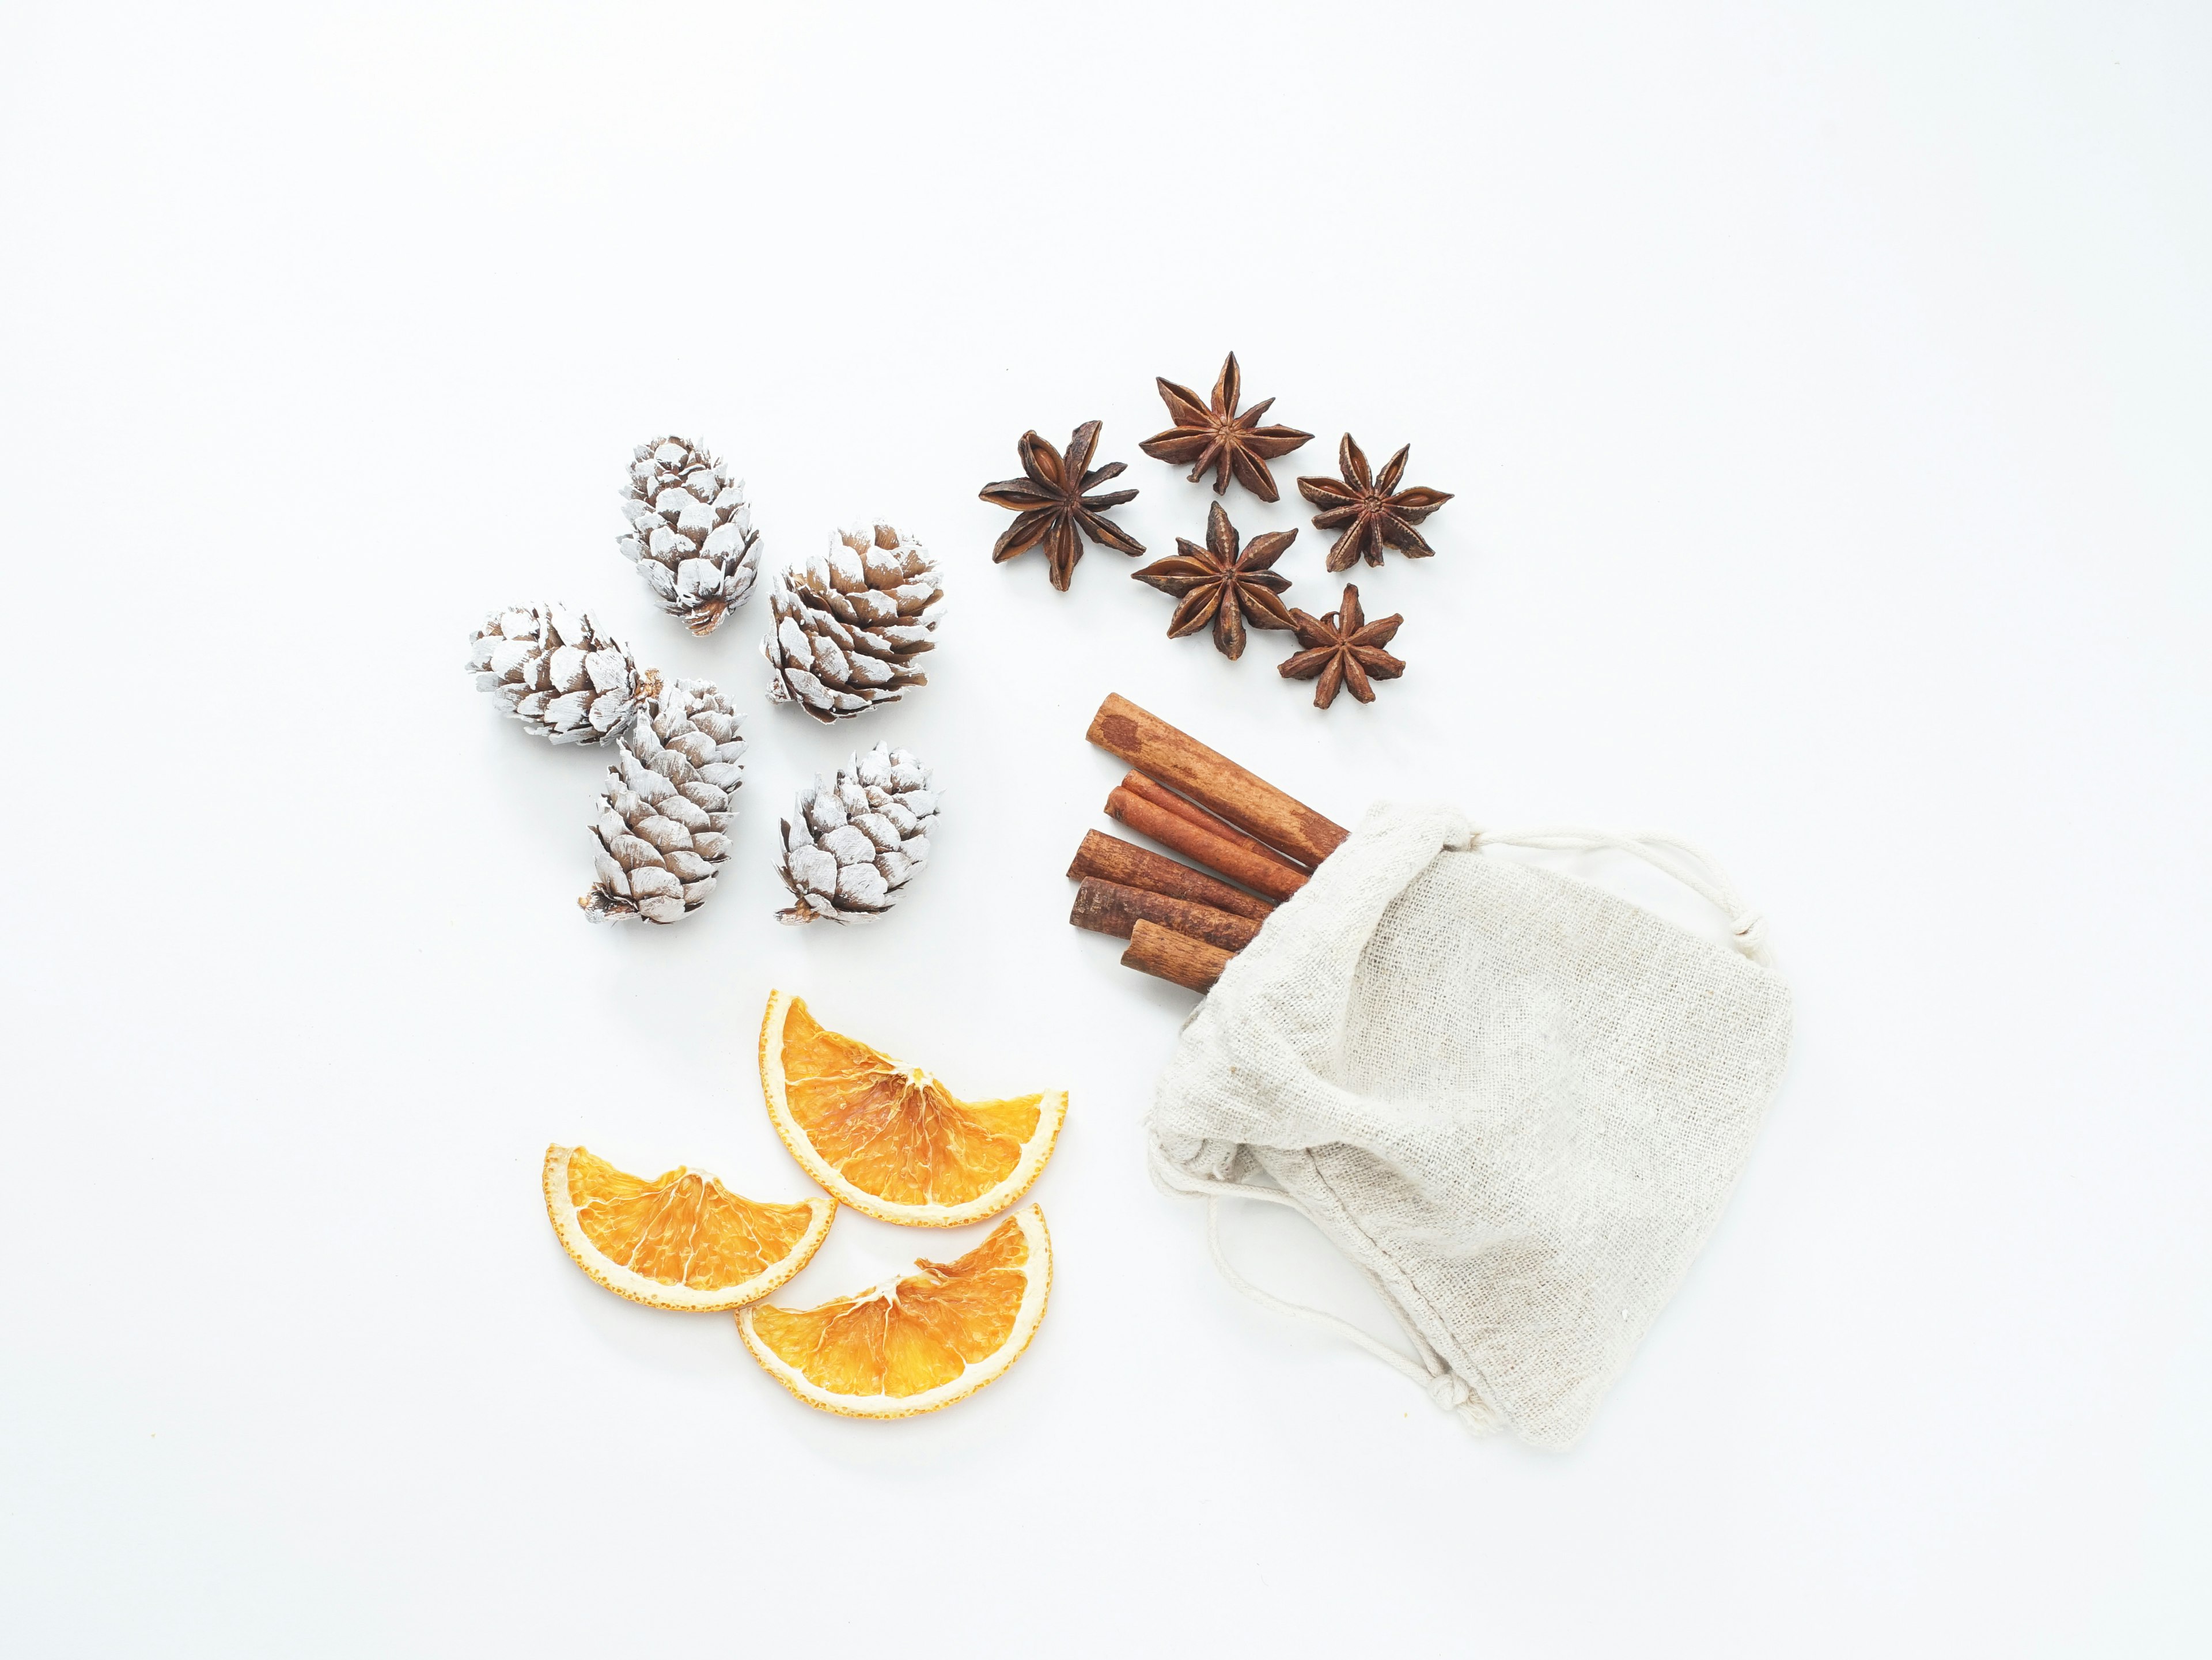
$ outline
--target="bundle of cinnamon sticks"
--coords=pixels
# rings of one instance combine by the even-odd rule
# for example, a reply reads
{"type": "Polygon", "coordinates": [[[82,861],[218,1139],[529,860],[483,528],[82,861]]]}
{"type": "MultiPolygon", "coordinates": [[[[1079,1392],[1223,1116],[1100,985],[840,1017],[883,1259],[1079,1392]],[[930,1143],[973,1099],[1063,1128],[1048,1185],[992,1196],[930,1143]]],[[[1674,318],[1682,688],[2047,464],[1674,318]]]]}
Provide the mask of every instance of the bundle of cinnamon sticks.
{"type": "Polygon", "coordinates": [[[1075,926],[1128,939],[1122,963],[1200,992],[1209,990],[1232,955],[1251,939],[1273,908],[1299,890],[1314,867],[1347,837],[1346,830],[1220,754],[1117,695],[1107,696],[1085,735],[1133,768],[1104,804],[1108,815],[1191,862],[1186,863],[1097,831],[1087,832],[1067,874],[1080,884],[1070,919],[1075,926]]]}

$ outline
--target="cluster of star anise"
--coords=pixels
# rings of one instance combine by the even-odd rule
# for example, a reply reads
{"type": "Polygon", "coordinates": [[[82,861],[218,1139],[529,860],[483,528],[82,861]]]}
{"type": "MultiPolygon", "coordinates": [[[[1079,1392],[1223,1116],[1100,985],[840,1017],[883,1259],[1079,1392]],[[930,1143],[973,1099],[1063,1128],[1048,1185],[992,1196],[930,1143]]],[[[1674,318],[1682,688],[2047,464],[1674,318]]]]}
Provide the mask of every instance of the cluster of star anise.
{"type": "MultiPolygon", "coordinates": [[[[1272,569],[1298,532],[1270,532],[1243,544],[1218,501],[1210,509],[1204,544],[1178,538],[1178,551],[1132,574],[1178,601],[1167,633],[1173,639],[1210,627],[1215,647],[1232,660],[1243,654],[1249,628],[1291,631],[1303,648],[1278,666],[1285,678],[1316,680],[1316,706],[1327,708],[1342,687],[1363,702],[1374,701],[1373,681],[1400,677],[1406,665],[1385,649],[1403,619],[1398,615],[1365,623],[1355,586],[1346,584],[1338,609],[1317,617],[1280,599],[1291,581],[1272,569]]],[[[1065,456],[1032,430],[1018,444],[1024,477],[988,485],[981,497],[1019,514],[993,550],[998,562],[1042,544],[1054,587],[1066,591],[1085,538],[1134,556],[1145,550],[1104,514],[1137,495],[1133,489],[1093,496],[1092,487],[1123,472],[1122,463],[1090,469],[1102,423],[1093,420],[1075,429],[1065,456]]],[[[1231,477],[1266,502],[1280,499],[1268,462],[1302,447],[1312,435],[1291,427],[1260,424],[1272,398],[1240,411],[1241,373],[1232,351],[1206,403],[1188,388],[1159,378],[1157,386],[1175,424],[1138,446],[1146,455],[1175,464],[1191,463],[1190,483],[1213,471],[1216,496],[1224,494],[1231,477]]],[[[1326,559],[1327,571],[1340,573],[1361,559],[1379,568],[1386,546],[1414,558],[1434,554],[1417,527],[1451,495],[1425,487],[1399,488],[1411,446],[1401,447],[1376,474],[1349,433],[1340,441],[1340,478],[1298,477],[1298,490],[1319,512],[1315,526],[1340,532],[1326,559]]]]}

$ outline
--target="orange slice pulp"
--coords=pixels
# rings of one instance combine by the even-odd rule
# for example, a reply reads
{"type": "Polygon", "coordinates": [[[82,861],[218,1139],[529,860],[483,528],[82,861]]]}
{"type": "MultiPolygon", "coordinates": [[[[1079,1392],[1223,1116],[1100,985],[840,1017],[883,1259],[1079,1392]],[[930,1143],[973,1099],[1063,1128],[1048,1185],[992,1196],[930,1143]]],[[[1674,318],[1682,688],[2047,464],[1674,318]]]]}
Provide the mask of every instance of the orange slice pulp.
{"type": "Polygon", "coordinates": [[[1067,1106],[1065,1091],[974,1102],[956,1098],[927,1071],[898,1063],[863,1043],[821,1026],[798,997],[779,991],[771,994],[762,1028],[760,1058],[763,1086],[771,1119],[794,1157],[813,1178],[841,1201],[878,1219],[916,1225],[951,1226],[982,1219],[1013,1204],[1030,1189],[1048,1158],[1067,1106]]]}
{"type": "Polygon", "coordinates": [[[888,1420],[929,1412],[961,1400],[1002,1376],[1026,1348],[1043,1316],[1052,1274],[1049,1239],[1039,1207],[1030,1203],[1008,1217],[975,1249],[949,1264],[921,1260],[913,1273],[893,1284],[801,1311],[762,1304],[740,1310],[736,1319],[744,1343],[762,1365],[798,1398],[819,1409],[849,1416],[888,1420]]]}
{"type": "Polygon", "coordinates": [[[678,1167],[647,1180],[627,1173],[583,1149],[553,1146],[545,1157],[544,1187],[549,1216],[563,1247],[588,1275],[618,1294],[652,1307],[687,1311],[732,1310],[779,1287],[806,1264],[826,1236],[836,1210],[834,1201],[819,1196],[791,1204],[761,1203],[732,1193],[714,1177],[678,1167]]]}

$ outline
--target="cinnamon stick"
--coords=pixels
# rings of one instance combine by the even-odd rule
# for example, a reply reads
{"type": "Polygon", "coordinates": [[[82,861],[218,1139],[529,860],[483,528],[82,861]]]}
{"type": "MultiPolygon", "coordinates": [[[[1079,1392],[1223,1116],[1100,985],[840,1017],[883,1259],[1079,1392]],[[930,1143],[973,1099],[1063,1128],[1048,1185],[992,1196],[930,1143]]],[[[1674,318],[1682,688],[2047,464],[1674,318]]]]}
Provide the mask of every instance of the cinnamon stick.
{"type": "Polygon", "coordinates": [[[1288,898],[1304,885],[1308,878],[1283,864],[1267,859],[1118,787],[1109,796],[1104,811],[1112,817],[1220,875],[1225,876],[1278,901],[1288,898]]]}
{"type": "Polygon", "coordinates": [[[1085,878],[1080,885],[1068,920],[1076,927],[1128,939],[1137,921],[1150,921],[1231,952],[1243,949],[1259,931],[1258,921],[1201,904],[1094,878],[1085,878]]]}
{"type": "Polygon", "coordinates": [[[1194,902],[1255,921],[1264,920],[1274,909],[1273,903],[1231,886],[1188,866],[1105,833],[1089,830],[1066,873],[1071,879],[1097,878],[1121,885],[1194,902]]]}
{"type": "Polygon", "coordinates": [[[1347,830],[1181,731],[1115,694],[1103,702],[1087,732],[1088,739],[1251,835],[1309,866],[1316,865],[1347,837],[1347,830]]]}
{"type": "Polygon", "coordinates": [[[1204,994],[1211,989],[1231,959],[1231,952],[1142,919],[1134,923],[1129,946],[1121,957],[1122,964],[1204,994]]]}
{"type": "Polygon", "coordinates": [[[1124,776],[1121,787],[1162,808],[1188,819],[1192,823],[1302,874],[1306,873],[1304,867],[1267,844],[1238,830],[1232,825],[1138,771],[1132,770],[1124,776]]]}

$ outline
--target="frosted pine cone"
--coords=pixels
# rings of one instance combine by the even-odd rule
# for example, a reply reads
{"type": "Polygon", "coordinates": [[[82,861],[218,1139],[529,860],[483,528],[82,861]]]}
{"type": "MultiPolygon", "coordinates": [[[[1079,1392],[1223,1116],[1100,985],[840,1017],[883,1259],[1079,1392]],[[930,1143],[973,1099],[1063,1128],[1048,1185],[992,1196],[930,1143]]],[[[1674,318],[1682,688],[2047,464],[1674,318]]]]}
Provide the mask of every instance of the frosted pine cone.
{"type": "Polygon", "coordinates": [[[798,794],[793,818],[781,824],[785,847],[781,874],[795,903],[778,914],[779,921],[796,925],[824,919],[842,923],[870,921],[891,909],[898,891],[927,860],[936,810],[934,777],[910,751],[880,745],[840,768],[835,785],[817,777],[798,794]]]}
{"type": "Polygon", "coordinates": [[[709,635],[748,597],[758,572],[759,534],[753,527],[743,484],[705,447],[673,436],[636,446],[623,507],[633,528],[617,542],[621,552],[633,562],[664,609],[680,618],[696,635],[709,635]]]}
{"type": "Polygon", "coordinates": [[[796,702],[823,723],[859,714],[873,706],[899,700],[905,688],[927,684],[913,662],[933,646],[938,616],[927,614],[942,594],[934,564],[918,543],[879,523],[870,531],[846,531],[832,538],[828,551],[779,573],[769,590],[773,624],[763,648],[775,672],[769,689],[774,702],[796,702]]]}
{"type": "Polygon", "coordinates": [[[593,920],[674,922],[704,903],[728,851],[727,830],[743,776],[742,717],[732,712],[726,698],[709,682],[684,679],[662,693],[650,715],[638,720],[617,746],[617,763],[605,775],[599,814],[594,825],[596,881],[578,903],[593,920]]]}
{"type": "Polygon", "coordinates": [[[639,672],[627,648],[597,630],[587,614],[557,605],[518,607],[493,614],[471,637],[471,654],[466,666],[474,672],[478,688],[495,694],[507,713],[523,722],[526,729],[557,745],[598,743],[617,736],[642,707],[649,706],[660,684],[653,671],[639,672]]]}

